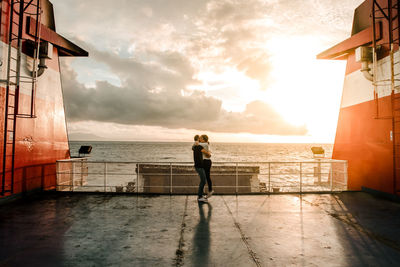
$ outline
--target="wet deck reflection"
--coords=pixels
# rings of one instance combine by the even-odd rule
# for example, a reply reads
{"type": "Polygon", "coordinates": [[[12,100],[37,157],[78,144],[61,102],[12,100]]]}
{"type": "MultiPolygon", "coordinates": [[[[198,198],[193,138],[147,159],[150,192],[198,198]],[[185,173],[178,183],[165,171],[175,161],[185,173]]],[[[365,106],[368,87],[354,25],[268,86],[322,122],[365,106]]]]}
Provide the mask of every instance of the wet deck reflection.
{"type": "Polygon", "coordinates": [[[306,266],[310,265],[325,266],[394,266],[400,262],[400,204],[375,198],[365,193],[348,193],[337,194],[230,196],[213,196],[208,204],[198,204],[195,196],[145,196],[127,195],[49,194],[30,198],[22,202],[0,206],[0,266],[189,266],[306,266]]]}

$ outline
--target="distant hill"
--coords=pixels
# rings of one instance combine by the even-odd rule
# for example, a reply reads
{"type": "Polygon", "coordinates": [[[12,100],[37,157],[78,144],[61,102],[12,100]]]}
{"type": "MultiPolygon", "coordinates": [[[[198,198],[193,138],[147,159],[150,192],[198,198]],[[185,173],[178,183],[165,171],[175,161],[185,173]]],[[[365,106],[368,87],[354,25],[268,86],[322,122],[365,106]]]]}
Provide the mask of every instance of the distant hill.
{"type": "Polygon", "coordinates": [[[93,134],[83,133],[72,133],[70,134],[69,135],[69,141],[105,141],[109,139],[102,137],[93,134]]]}

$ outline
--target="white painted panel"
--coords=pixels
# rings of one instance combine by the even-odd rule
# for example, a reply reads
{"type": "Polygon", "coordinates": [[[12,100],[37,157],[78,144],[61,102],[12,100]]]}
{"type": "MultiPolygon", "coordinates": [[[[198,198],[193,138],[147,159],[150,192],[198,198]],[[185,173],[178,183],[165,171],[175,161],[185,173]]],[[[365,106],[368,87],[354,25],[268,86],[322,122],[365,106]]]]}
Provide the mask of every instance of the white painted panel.
{"type": "Polygon", "coordinates": [[[345,76],[343,91],[341,104],[341,108],[343,108],[361,103],[372,100],[374,97],[373,93],[374,89],[371,81],[367,80],[364,76],[360,71],[356,71],[345,76]]]}
{"type": "MultiPolygon", "coordinates": [[[[49,68],[37,79],[36,98],[37,98],[52,102],[56,99],[60,97],[59,95],[61,92],[61,86],[60,73],[50,68],[49,68]]],[[[33,58],[29,57],[22,53],[21,62],[21,74],[20,93],[31,96],[32,85],[29,72],[32,70],[33,58]]],[[[8,53],[8,45],[3,42],[0,42],[1,55],[0,62],[1,63],[0,70],[0,79],[5,80],[7,75],[8,53]]],[[[12,48],[12,57],[16,57],[17,51],[15,48],[12,48]]],[[[15,62],[14,59],[11,63],[11,68],[15,70],[15,62]]],[[[2,83],[0,86],[5,87],[6,83],[2,83]]]]}
{"type": "MultiPolygon", "coordinates": [[[[342,97],[341,108],[343,108],[369,101],[374,100],[374,87],[372,81],[367,80],[364,76],[360,70],[348,74],[345,78],[342,97]]],[[[388,56],[377,62],[377,70],[373,72],[376,77],[376,89],[378,93],[378,97],[380,98],[391,95],[391,80],[390,73],[391,75],[390,64],[390,57],[388,56]]],[[[395,83],[396,93],[400,93],[400,55],[399,51],[394,53],[394,63],[395,83]]],[[[370,64],[370,68],[372,68],[372,64],[370,64]]]]}

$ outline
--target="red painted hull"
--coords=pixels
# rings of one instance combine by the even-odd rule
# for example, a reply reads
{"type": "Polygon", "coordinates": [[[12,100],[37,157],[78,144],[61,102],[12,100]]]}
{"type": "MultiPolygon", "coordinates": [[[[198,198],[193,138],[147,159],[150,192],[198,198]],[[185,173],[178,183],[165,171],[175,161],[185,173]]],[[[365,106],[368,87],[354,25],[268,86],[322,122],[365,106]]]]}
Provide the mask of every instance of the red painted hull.
{"type": "MultiPolygon", "coordinates": [[[[56,160],[71,158],[70,157],[62,92],[59,65],[59,56],[84,56],[88,53],[56,33],[55,30],[52,4],[46,0],[41,0],[43,10],[42,17],[42,31],[47,35],[42,39],[54,44],[52,59],[46,59],[47,68],[42,76],[38,78],[36,94],[34,102],[36,118],[17,118],[15,134],[15,172],[12,184],[11,176],[7,174],[4,185],[7,188],[13,188],[12,192],[5,192],[0,198],[35,190],[41,190],[54,189],[56,184],[56,160]]],[[[10,10],[10,1],[1,1],[2,12],[1,17],[1,49],[8,50],[8,34],[10,10]]],[[[0,87],[0,122],[1,142],[0,151],[2,156],[3,154],[4,134],[6,89],[4,82],[0,87]]],[[[24,88],[19,95],[19,113],[26,114],[30,112],[31,102],[31,96],[24,88]]],[[[26,23],[28,15],[24,14],[23,37],[32,39],[28,32],[32,29],[32,23],[29,28],[26,23]]],[[[35,6],[31,5],[27,10],[31,13],[35,12],[35,6]]],[[[27,58],[22,63],[22,68],[26,68],[27,58]]],[[[4,162],[3,159],[0,163],[0,170],[2,170],[4,162]]],[[[1,71],[7,71],[7,67],[3,67],[1,71]]],[[[0,186],[3,186],[1,179],[0,186]]],[[[32,3],[37,4],[37,0],[32,3]]]]}
{"type": "Polygon", "coordinates": [[[399,85],[397,80],[400,70],[393,63],[399,60],[400,55],[398,41],[393,42],[393,58],[389,56],[391,51],[390,40],[398,40],[400,35],[398,24],[397,6],[390,8],[392,17],[397,18],[390,20],[385,18],[379,10],[375,14],[378,18],[373,20],[371,16],[372,9],[376,10],[378,5],[383,8],[384,12],[388,12],[390,6],[388,0],[379,0],[375,2],[371,0],[366,0],[355,10],[353,22],[352,36],[318,55],[318,59],[347,59],[347,65],[341,105],[333,153],[333,158],[337,159],[348,160],[348,189],[353,190],[359,190],[364,187],[392,194],[399,194],[400,190],[400,149],[400,98],[399,85]],[[377,45],[376,62],[372,64],[372,57],[366,61],[370,74],[364,76],[361,70],[361,62],[356,62],[355,49],[361,46],[373,46],[374,41],[377,45]],[[392,72],[396,79],[392,80],[392,72]],[[393,22],[391,26],[389,21],[393,22]]]}
{"type": "Polygon", "coordinates": [[[390,110],[385,111],[391,104],[391,98],[389,96],[379,100],[381,109],[380,115],[383,119],[376,119],[376,104],[374,100],[341,109],[340,111],[333,153],[332,157],[336,159],[344,159],[348,160],[348,188],[351,190],[359,190],[363,187],[366,187],[389,193],[393,193],[393,145],[389,135],[392,128],[392,120],[385,118],[384,114],[388,114],[390,110]]]}

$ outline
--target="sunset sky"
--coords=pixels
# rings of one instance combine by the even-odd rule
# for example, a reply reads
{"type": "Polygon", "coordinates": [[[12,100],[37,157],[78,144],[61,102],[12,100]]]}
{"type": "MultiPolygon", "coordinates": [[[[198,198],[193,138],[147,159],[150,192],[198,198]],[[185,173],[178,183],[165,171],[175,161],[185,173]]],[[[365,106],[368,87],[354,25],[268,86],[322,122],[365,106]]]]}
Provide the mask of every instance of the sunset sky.
{"type": "Polygon", "coordinates": [[[190,141],[195,133],[207,133],[212,141],[222,142],[333,142],[335,133],[344,76],[345,61],[316,61],[316,54],[349,37],[354,9],[364,0],[148,0],[144,1],[110,0],[52,0],[55,10],[57,32],[89,51],[89,58],[63,58],[61,62],[65,105],[70,138],[95,138],[111,140],[176,141],[190,141]]]}

